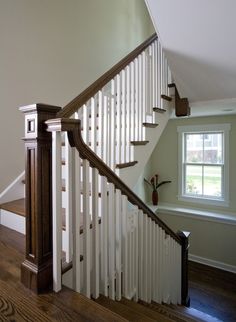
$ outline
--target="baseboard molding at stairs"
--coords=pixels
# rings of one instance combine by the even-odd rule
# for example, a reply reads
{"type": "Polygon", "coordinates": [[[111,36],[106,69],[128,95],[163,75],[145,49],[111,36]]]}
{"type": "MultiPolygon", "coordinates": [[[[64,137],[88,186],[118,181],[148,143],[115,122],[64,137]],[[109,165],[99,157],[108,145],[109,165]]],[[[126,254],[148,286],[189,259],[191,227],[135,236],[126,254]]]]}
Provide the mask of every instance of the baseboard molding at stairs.
{"type": "Polygon", "coordinates": [[[11,212],[6,210],[1,209],[0,212],[0,224],[4,226],[14,230],[20,233],[25,234],[25,219],[24,217],[11,212]]]}
{"type": "Polygon", "coordinates": [[[189,254],[189,260],[195,262],[206,265],[212,267],[220,269],[226,271],[234,273],[236,273],[236,266],[235,266],[221,262],[206,258],[191,254],[189,254]]]}

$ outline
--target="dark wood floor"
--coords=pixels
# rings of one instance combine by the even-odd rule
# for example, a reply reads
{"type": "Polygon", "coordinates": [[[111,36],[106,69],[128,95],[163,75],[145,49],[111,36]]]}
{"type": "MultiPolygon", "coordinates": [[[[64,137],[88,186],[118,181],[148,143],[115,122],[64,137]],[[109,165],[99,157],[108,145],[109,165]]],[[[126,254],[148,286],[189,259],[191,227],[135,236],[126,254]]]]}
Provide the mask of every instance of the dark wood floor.
{"type": "Polygon", "coordinates": [[[192,307],[206,313],[218,318],[219,319],[226,322],[236,322],[236,274],[209,267],[198,263],[190,262],[189,265],[189,284],[190,290],[189,290],[191,301],[191,307],[192,307]]]}
{"type": "MultiPolygon", "coordinates": [[[[123,319],[107,311],[96,303],[92,304],[84,297],[65,288],[60,294],[51,293],[38,296],[23,287],[20,281],[20,265],[24,257],[24,237],[17,233],[0,225],[0,321],[100,321],[124,321],[123,319]]],[[[196,263],[190,262],[189,269],[191,307],[211,315],[225,322],[236,322],[236,274],[229,273],[196,263]]]]}
{"type": "Polygon", "coordinates": [[[20,266],[24,257],[23,253],[24,247],[24,236],[0,225],[0,321],[10,321],[15,322],[30,321],[34,322],[57,321],[104,321],[127,321],[96,303],[79,294],[65,288],[60,293],[56,294],[52,292],[38,296],[27,289],[20,283],[20,266]]]}

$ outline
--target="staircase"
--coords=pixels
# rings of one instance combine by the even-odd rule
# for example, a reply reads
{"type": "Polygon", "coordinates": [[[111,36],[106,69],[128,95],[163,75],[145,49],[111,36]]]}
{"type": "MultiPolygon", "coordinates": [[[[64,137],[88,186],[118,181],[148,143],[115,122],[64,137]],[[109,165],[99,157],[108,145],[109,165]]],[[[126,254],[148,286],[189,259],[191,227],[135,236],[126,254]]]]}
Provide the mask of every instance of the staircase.
{"type": "MultiPolygon", "coordinates": [[[[162,315],[160,321],[175,319],[178,314],[163,317],[162,313],[158,312],[158,304],[189,305],[187,275],[188,236],[183,233],[176,234],[149,209],[146,204],[135,195],[132,189],[151,153],[167,122],[172,108],[173,96],[172,87],[173,80],[159,40],[154,35],[135,50],[62,109],[60,107],[38,104],[27,106],[20,109],[25,115],[26,187],[25,211],[21,209],[21,218],[26,214],[26,258],[22,264],[21,277],[23,284],[36,292],[46,291],[52,284],[55,292],[61,291],[64,285],[82,294],[115,311],[131,312],[120,316],[129,320],[157,320],[158,315],[162,315]],[[131,317],[132,310],[136,317],[131,317]],[[147,303],[151,306],[147,307],[143,303],[147,303]],[[153,301],[156,306],[151,308],[153,301]]],[[[16,208],[22,207],[23,200],[17,200],[13,209],[10,203],[1,205],[2,210],[17,214],[16,208]]]]}

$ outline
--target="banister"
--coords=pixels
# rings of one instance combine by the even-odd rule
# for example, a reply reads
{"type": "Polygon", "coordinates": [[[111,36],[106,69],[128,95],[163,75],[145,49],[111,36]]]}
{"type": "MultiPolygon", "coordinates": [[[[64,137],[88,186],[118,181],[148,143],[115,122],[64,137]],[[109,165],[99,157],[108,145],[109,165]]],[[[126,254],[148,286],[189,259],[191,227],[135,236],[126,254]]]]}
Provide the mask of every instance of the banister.
{"type": "Polygon", "coordinates": [[[67,118],[71,116],[76,111],[81,107],[92,97],[101,89],[132,61],[143,51],[154,41],[157,39],[157,35],[155,33],[140,45],[124,58],[108,71],[99,78],[92,84],[80,94],[65,106],[62,110],[57,113],[57,118],[67,118]]]}
{"type": "Polygon", "coordinates": [[[81,158],[89,160],[91,167],[97,168],[100,174],[108,179],[108,181],[113,183],[116,188],[120,190],[122,194],[126,195],[129,201],[143,211],[149,217],[157,223],[161,228],[181,245],[182,245],[182,241],[180,237],[171,230],[162,220],[158,218],[144,202],[122,181],[101,159],[87,146],[83,140],[81,133],[81,124],[80,120],[63,118],[59,118],[55,119],[51,119],[45,122],[47,126],[47,131],[51,132],[54,131],[67,131],[69,139],[70,145],[78,150],[81,158]]]}

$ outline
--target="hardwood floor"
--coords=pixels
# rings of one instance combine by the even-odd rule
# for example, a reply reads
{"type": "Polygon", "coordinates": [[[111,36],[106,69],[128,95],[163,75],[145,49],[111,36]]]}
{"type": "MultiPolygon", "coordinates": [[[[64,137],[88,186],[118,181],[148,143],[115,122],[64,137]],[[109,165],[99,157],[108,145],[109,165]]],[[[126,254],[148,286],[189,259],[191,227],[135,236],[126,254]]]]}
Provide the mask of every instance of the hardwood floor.
{"type": "MultiPolygon", "coordinates": [[[[9,229],[0,225],[0,321],[99,321],[127,321],[126,317],[122,317],[93,301],[89,300],[83,296],[64,287],[60,293],[56,294],[52,292],[38,296],[27,289],[20,283],[20,266],[24,257],[25,239],[23,235],[9,229]]],[[[225,322],[236,322],[236,274],[230,273],[199,264],[191,262],[189,264],[189,280],[191,303],[191,307],[211,315],[225,322]]]]}
{"type": "Polygon", "coordinates": [[[0,321],[14,321],[18,322],[27,321],[37,322],[54,321],[111,321],[128,321],[123,318],[81,295],[65,288],[59,293],[50,292],[42,295],[36,295],[22,285],[20,281],[20,266],[23,260],[24,237],[18,233],[0,225],[0,321]]]}
{"type": "Polygon", "coordinates": [[[211,315],[223,321],[228,322],[236,322],[236,274],[224,271],[204,265],[192,262],[189,262],[189,290],[191,301],[191,307],[211,315]]]}

